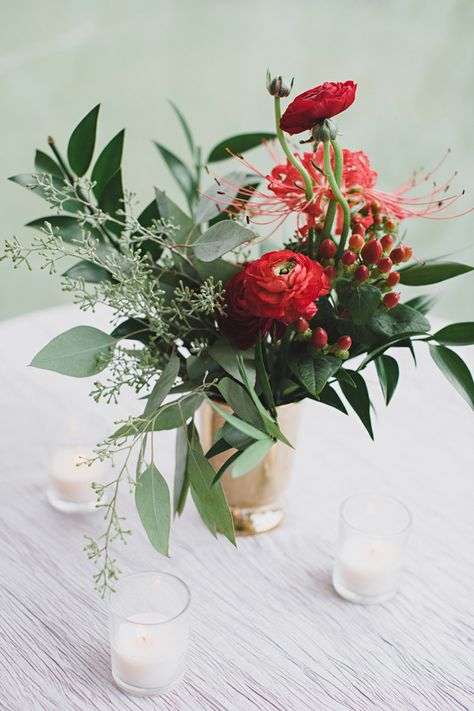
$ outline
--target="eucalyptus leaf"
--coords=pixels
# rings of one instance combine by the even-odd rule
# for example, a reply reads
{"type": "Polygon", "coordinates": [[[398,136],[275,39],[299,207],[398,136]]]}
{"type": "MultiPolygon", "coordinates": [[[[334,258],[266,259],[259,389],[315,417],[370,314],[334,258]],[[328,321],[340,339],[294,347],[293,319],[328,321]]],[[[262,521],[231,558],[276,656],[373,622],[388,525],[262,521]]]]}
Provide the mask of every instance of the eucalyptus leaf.
{"type": "Polygon", "coordinates": [[[135,502],[138,513],[149,540],[155,549],[164,555],[169,556],[169,539],[171,520],[170,496],[168,486],[164,477],[152,463],[141,475],[138,480],[135,491],[135,502]]]}
{"type": "Polygon", "coordinates": [[[211,262],[239,246],[255,239],[255,233],[251,230],[231,220],[226,220],[213,225],[196,240],[193,247],[195,255],[203,262],[211,262]]]}
{"type": "Polygon", "coordinates": [[[32,360],[32,366],[76,377],[85,377],[94,375],[103,370],[112,356],[117,339],[93,327],[87,326],[77,326],[57,336],[44,347],[32,360]]]}
{"type": "Polygon", "coordinates": [[[178,375],[180,367],[180,360],[179,356],[173,353],[152,390],[148,398],[143,417],[147,418],[153,415],[158,409],[170,391],[174,384],[178,375]]]}
{"type": "Polygon", "coordinates": [[[108,270],[95,263],[85,260],[81,260],[63,273],[63,276],[74,279],[82,279],[88,283],[99,283],[105,281],[113,281],[112,276],[108,270]]]}
{"type": "Polygon", "coordinates": [[[249,183],[250,179],[256,177],[246,172],[234,171],[223,176],[222,182],[218,181],[213,184],[200,198],[196,207],[196,221],[199,223],[207,222],[218,215],[225,209],[232,204],[239,192],[240,188],[249,183]]]}
{"type": "Polygon", "coordinates": [[[92,159],[95,144],[97,123],[100,105],[99,103],[86,115],[76,127],[71,136],[68,145],[67,152],[69,164],[76,175],[82,177],[88,169],[92,159]]]}
{"type": "Polygon", "coordinates": [[[231,474],[232,478],[237,478],[245,474],[255,467],[265,456],[274,444],[274,440],[268,437],[264,440],[260,440],[254,443],[236,457],[232,462],[231,474]]]}
{"type": "Polygon", "coordinates": [[[45,223],[49,223],[55,233],[59,234],[64,243],[84,243],[84,234],[90,231],[96,238],[98,235],[96,231],[87,226],[82,226],[74,216],[62,215],[50,215],[32,220],[25,226],[44,231],[45,227],[45,223]]]}
{"type": "MultiPolygon", "coordinates": [[[[236,358],[236,353],[235,349],[228,341],[225,337],[221,336],[208,349],[209,353],[216,362],[228,373],[235,379],[242,382],[242,377],[240,373],[236,358]]],[[[254,352],[253,348],[246,351],[241,351],[240,354],[245,362],[246,370],[251,381],[255,382],[256,373],[255,369],[254,352]]]]}
{"type": "Polygon", "coordinates": [[[262,429],[262,419],[252,399],[245,388],[234,380],[224,376],[216,386],[224,399],[236,414],[241,418],[258,429],[262,429]]]}
{"type": "Polygon", "coordinates": [[[172,223],[177,229],[176,233],[179,239],[179,244],[191,244],[199,237],[200,233],[199,226],[195,224],[191,218],[185,213],[167,196],[165,192],[155,188],[155,195],[159,213],[161,218],[172,223]]]}
{"type": "Polygon", "coordinates": [[[264,439],[268,436],[263,432],[252,425],[229,413],[224,409],[220,407],[214,402],[208,398],[208,400],[213,409],[225,420],[238,430],[239,430],[244,434],[256,440],[264,439]]]}
{"type": "Polygon", "coordinates": [[[214,162],[231,158],[233,154],[243,153],[248,150],[261,145],[264,140],[271,140],[276,138],[275,133],[265,132],[255,132],[231,136],[222,141],[214,147],[208,155],[207,162],[214,162]]]}
{"type": "Polygon", "coordinates": [[[174,482],[174,494],[173,498],[174,506],[174,510],[176,514],[181,515],[185,504],[189,487],[189,482],[187,466],[188,443],[187,432],[187,428],[183,425],[177,429],[176,436],[175,459],[174,482]]]}
{"type": "Polygon", "coordinates": [[[457,391],[474,410],[474,382],[471,374],[466,364],[457,353],[442,345],[430,345],[430,352],[434,361],[444,375],[457,391]]]}

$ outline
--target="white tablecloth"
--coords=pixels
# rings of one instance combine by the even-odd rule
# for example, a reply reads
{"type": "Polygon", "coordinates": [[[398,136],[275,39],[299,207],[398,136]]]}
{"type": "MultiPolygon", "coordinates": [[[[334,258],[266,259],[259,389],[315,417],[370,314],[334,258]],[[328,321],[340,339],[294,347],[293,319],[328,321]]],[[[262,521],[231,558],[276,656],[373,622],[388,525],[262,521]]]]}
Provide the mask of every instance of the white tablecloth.
{"type": "MultiPolygon", "coordinates": [[[[240,539],[236,550],[225,539],[213,540],[191,506],[174,527],[170,560],[160,557],[148,543],[129,498],[122,505],[135,532],[127,548],[117,545],[117,558],[124,571],[155,568],[174,572],[186,580],[192,589],[192,639],[185,683],[167,696],[153,699],[126,697],[114,687],[110,674],[106,606],[92,589],[90,564],[82,551],[84,532],[99,533],[103,524],[100,513],[70,517],[50,509],[45,497],[48,466],[71,417],[89,441],[99,439],[116,418],[139,412],[142,405],[130,394],[119,407],[98,407],[87,396],[91,383],[25,367],[35,353],[54,335],[81,322],[105,327],[104,315],[85,315],[70,307],[61,307],[0,323],[1,439],[0,707],[13,711],[76,711],[146,709],[238,711],[264,710],[309,711],[449,711],[474,708],[473,649],[473,562],[474,476],[472,450],[472,413],[431,362],[423,345],[418,346],[418,370],[405,348],[396,352],[401,366],[401,383],[388,410],[383,404],[373,366],[370,375],[377,412],[375,423],[376,442],[372,444],[358,420],[316,403],[306,403],[292,484],[286,498],[287,520],[280,530],[254,538],[240,539]],[[340,502],[349,494],[369,488],[395,494],[412,508],[415,522],[400,593],[385,605],[366,607],[346,603],[333,592],[330,582],[340,502]]],[[[170,477],[173,469],[173,434],[158,435],[160,470],[170,477]]]]}

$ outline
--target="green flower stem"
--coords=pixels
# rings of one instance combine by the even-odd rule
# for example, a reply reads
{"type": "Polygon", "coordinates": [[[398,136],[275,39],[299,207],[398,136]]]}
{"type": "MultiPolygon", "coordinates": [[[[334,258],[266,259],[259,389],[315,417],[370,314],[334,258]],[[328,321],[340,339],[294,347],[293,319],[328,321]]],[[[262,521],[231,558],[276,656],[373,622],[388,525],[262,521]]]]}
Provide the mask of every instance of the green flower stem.
{"type": "MultiPolygon", "coordinates": [[[[332,200],[329,204],[321,236],[321,239],[330,238],[337,207],[337,200],[332,200]]],[[[341,185],[343,166],[343,158],[342,151],[338,143],[334,141],[333,146],[335,161],[334,176],[338,186],[341,185]]]]}
{"type": "Polygon", "coordinates": [[[305,185],[306,198],[309,200],[313,197],[313,191],[312,182],[310,176],[304,168],[294,156],[288,146],[284,134],[280,127],[281,111],[280,98],[275,95],[274,100],[276,131],[279,142],[285,154],[290,162],[300,173],[304,181],[305,185]]]}
{"type": "Polygon", "coordinates": [[[347,237],[349,232],[351,216],[349,206],[341,191],[335,175],[332,170],[331,161],[330,142],[332,146],[335,154],[335,162],[337,162],[341,178],[343,165],[342,152],[336,141],[336,140],[324,142],[324,166],[325,174],[335,198],[343,210],[343,226],[335,257],[337,262],[342,255],[347,237]]]}

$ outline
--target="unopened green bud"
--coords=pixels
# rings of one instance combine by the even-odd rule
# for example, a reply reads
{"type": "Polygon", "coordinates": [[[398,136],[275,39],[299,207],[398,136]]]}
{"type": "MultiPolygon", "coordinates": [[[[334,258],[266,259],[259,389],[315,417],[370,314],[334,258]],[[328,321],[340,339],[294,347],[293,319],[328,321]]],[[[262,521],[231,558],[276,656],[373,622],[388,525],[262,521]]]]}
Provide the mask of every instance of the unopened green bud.
{"type": "Polygon", "coordinates": [[[336,139],[337,135],[337,127],[335,123],[329,119],[325,119],[320,123],[315,125],[312,130],[312,140],[316,143],[320,141],[325,142],[336,139]]]}
{"type": "Polygon", "coordinates": [[[288,83],[281,75],[276,77],[272,78],[269,70],[267,70],[266,81],[266,87],[270,95],[282,98],[289,96],[293,86],[294,78],[288,83]]]}

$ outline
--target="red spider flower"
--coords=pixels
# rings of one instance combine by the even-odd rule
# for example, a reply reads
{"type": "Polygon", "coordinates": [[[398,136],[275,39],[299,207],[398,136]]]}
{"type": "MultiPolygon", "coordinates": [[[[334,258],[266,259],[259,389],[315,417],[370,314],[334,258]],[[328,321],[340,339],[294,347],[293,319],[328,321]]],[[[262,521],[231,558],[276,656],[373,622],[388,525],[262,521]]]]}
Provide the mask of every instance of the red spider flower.
{"type": "Polygon", "coordinates": [[[291,135],[300,133],[311,129],[316,125],[324,120],[336,116],[351,106],[355,99],[357,85],[352,81],[344,82],[326,82],[297,96],[289,105],[283,115],[280,122],[280,128],[291,135]]]}

